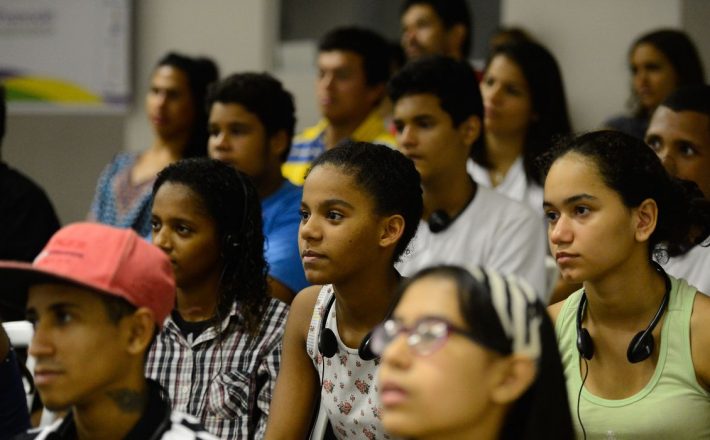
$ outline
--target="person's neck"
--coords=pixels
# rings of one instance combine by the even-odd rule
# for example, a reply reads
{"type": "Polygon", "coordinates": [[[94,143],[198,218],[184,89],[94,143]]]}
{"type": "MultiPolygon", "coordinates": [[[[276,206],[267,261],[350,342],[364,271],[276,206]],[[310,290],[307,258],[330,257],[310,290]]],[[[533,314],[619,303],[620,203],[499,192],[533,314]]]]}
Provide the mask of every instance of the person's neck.
{"type": "Polygon", "coordinates": [[[324,142],[326,150],[332,149],[334,147],[340,142],[350,137],[364,121],[367,118],[368,114],[342,121],[329,120],[324,132],[324,142]]]}
{"type": "Polygon", "coordinates": [[[657,310],[666,291],[665,278],[652,266],[647,257],[628,260],[619,267],[615,269],[613,273],[607,274],[596,280],[583,283],[588,302],[586,318],[598,323],[621,328],[634,329],[644,327],[657,310]]]}
{"type": "Polygon", "coordinates": [[[148,391],[146,382],[142,374],[142,362],[139,372],[134,378],[122,386],[115,386],[110,389],[102,391],[102,395],[88,403],[81,405],[77,405],[72,408],[73,417],[79,440],[119,440],[124,438],[138,422],[143,414],[148,402],[148,391]]]}
{"type": "Polygon", "coordinates": [[[188,133],[167,137],[156,136],[152,142],[150,149],[145,152],[158,157],[162,157],[170,163],[174,162],[182,158],[189,138],[189,134],[188,133]]]}
{"type": "Polygon", "coordinates": [[[513,164],[523,153],[525,138],[525,133],[507,134],[486,133],[486,151],[487,157],[492,167],[491,172],[499,173],[504,177],[507,173],[513,164]]]}
{"type": "Polygon", "coordinates": [[[491,403],[486,410],[487,414],[480,415],[468,425],[459,427],[448,431],[433,433],[430,435],[417,438],[417,440],[467,440],[471,439],[484,440],[495,440],[499,438],[503,427],[502,426],[505,416],[505,408],[491,403]]]}
{"type": "Polygon", "coordinates": [[[177,297],[177,304],[176,308],[180,315],[185,321],[194,322],[204,321],[213,317],[217,311],[219,296],[219,273],[216,273],[199,283],[187,286],[181,286],[176,289],[177,297]]]}
{"type": "Polygon", "coordinates": [[[280,189],[285,179],[284,178],[281,172],[280,163],[279,165],[268,170],[263,175],[253,177],[252,179],[258,195],[261,201],[273,194],[280,189]]]}
{"type": "Polygon", "coordinates": [[[401,277],[391,264],[387,268],[375,263],[364,273],[345,281],[333,285],[337,297],[336,310],[339,328],[346,327],[358,331],[368,331],[385,318],[392,305],[401,277]],[[378,266],[383,269],[377,270],[378,266]]]}
{"type": "Polygon", "coordinates": [[[463,168],[460,172],[453,175],[447,175],[437,179],[429,179],[422,184],[423,194],[423,202],[424,206],[422,218],[427,220],[434,211],[443,210],[452,218],[461,212],[468,204],[475,194],[477,188],[476,184],[463,168]]]}

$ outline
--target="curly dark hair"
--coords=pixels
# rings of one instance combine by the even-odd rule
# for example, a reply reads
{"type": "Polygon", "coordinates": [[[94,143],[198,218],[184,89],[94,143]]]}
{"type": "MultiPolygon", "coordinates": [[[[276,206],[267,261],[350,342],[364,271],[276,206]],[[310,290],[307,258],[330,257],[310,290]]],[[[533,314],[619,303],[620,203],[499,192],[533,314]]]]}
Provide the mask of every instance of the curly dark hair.
{"type": "Polygon", "coordinates": [[[398,260],[415,234],[423,211],[422,193],[420,177],[412,161],[399,152],[388,147],[365,142],[346,141],[335,148],[326,151],[314,161],[309,172],[321,165],[333,165],[354,178],[356,183],[371,197],[374,202],[376,213],[383,216],[397,214],[401,214],[405,222],[404,231],[397,244],[393,255],[394,261],[398,260]]]}
{"type": "Polygon", "coordinates": [[[663,261],[670,257],[682,255],[710,235],[710,201],[706,200],[700,190],[694,182],[677,179],[669,175],[654,152],[639,139],[617,131],[603,130],[563,139],[540,159],[540,167],[546,176],[553,163],[568,153],[579,154],[593,161],[607,186],[619,194],[625,206],[631,208],[638,207],[645,199],[653,199],[658,207],[658,216],[656,228],[649,238],[649,257],[654,256],[658,261],[663,261]]]}
{"type": "Polygon", "coordinates": [[[162,185],[167,182],[180,184],[189,188],[199,196],[207,214],[213,218],[217,226],[218,237],[221,237],[221,256],[224,265],[223,274],[220,280],[220,291],[215,322],[217,326],[230,311],[234,303],[238,302],[245,321],[245,328],[252,334],[256,333],[262,315],[270,299],[267,293],[267,280],[268,266],[264,257],[264,243],[260,200],[253,185],[246,176],[233,168],[219,161],[206,158],[192,158],[181,160],[168,166],[159,173],[153,188],[153,198],[162,185]]]}
{"type": "Polygon", "coordinates": [[[238,104],[242,106],[249,112],[255,114],[263,126],[267,136],[271,137],[282,130],[287,133],[289,146],[280,157],[285,162],[288,156],[296,122],[294,101],[292,95],[284,89],[280,81],[267,73],[257,73],[247,72],[233,74],[209,87],[207,95],[207,112],[209,113],[213,104],[217,102],[224,104],[238,104]]]}
{"type": "Polygon", "coordinates": [[[186,75],[191,95],[195,113],[195,117],[190,138],[183,152],[184,158],[207,156],[207,125],[208,115],[204,105],[208,85],[219,79],[219,69],[214,61],[205,57],[194,58],[175,52],[169,52],[160,59],[156,65],[155,69],[164,66],[169,66],[180,70],[186,75]]]}
{"type": "MultiPolygon", "coordinates": [[[[542,184],[542,177],[537,168],[535,160],[545,151],[550,148],[557,138],[571,133],[571,127],[561,71],[553,55],[543,46],[537,43],[529,41],[505,44],[493,48],[488,58],[487,65],[497,56],[504,56],[518,66],[528,84],[531,100],[531,112],[537,116],[529,125],[523,150],[523,164],[527,179],[538,184],[542,184]]],[[[478,148],[474,148],[472,154],[473,160],[485,167],[489,166],[485,148],[480,148],[480,143],[478,148]]]]}

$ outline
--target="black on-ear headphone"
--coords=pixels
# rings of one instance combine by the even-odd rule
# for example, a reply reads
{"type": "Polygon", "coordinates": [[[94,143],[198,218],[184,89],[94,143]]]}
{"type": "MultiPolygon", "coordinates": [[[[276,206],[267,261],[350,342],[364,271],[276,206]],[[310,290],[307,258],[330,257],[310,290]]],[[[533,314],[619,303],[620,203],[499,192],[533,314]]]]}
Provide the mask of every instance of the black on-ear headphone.
{"type": "MultiPolygon", "coordinates": [[[[326,321],[335,300],[335,294],[333,294],[329,300],[325,310],[325,312],[321,320],[320,332],[318,342],[318,349],[321,355],[331,359],[338,351],[338,343],[335,333],[330,329],[326,327],[326,321]]],[[[370,344],[372,333],[370,330],[363,339],[358,349],[358,356],[365,361],[375,360],[378,357],[371,351],[370,344]]]]}
{"type": "Polygon", "coordinates": [[[429,229],[432,233],[438,233],[443,231],[451,225],[452,221],[451,217],[443,210],[436,210],[431,214],[427,220],[427,222],[429,229]]]}
{"type": "MultiPolygon", "coordinates": [[[[671,281],[667,274],[657,263],[653,262],[654,267],[664,278],[666,291],[662,301],[656,313],[646,329],[636,334],[632,339],[627,350],[627,358],[630,363],[638,363],[648,358],[652,354],[655,344],[654,338],[652,333],[667,307],[670,299],[671,281]]],[[[586,310],[587,302],[586,293],[583,291],[577,311],[576,321],[577,333],[576,345],[579,352],[582,357],[588,360],[592,359],[594,352],[594,346],[592,338],[587,329],[582,326],[583,317],[586,310]]]]}
{"type": "Polygon", "coordinates": [[[240,222],[237,229],[231,232],[227,232],[224,236],[222,246],[222,253],[226,255],[231,255],[237,251],[241,243],[240,237],[244,235],[246,231],[246,227],[248,207],[248,191],[246,179],[241,172],[235,169],[239,181],[242,189],[243,200],[242,207],[242,214],[240,222]]]}

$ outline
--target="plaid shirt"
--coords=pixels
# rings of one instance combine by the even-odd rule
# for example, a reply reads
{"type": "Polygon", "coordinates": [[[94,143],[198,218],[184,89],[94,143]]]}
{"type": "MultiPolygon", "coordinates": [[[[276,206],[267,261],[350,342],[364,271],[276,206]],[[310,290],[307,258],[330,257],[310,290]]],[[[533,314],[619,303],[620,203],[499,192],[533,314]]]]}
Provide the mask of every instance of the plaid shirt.
{"type": "Polygon", "coordinates": [[[249,337],[243,326],[243,318],[235,304],[230,314],[221,324],[222,339],[219,343],[214,326],[208,328],[192,341],[186,339],[172,318],[168,317],[149,354],[146,369],[146,376],[157,380],[167,391],[171,399],[173,409],[197,416],[208,431],[222,438],[237,439],[263,438],[273,390],[280,365],[282,339],[288,308],[282,301],[271,299],[255,337],[249,337]]]}

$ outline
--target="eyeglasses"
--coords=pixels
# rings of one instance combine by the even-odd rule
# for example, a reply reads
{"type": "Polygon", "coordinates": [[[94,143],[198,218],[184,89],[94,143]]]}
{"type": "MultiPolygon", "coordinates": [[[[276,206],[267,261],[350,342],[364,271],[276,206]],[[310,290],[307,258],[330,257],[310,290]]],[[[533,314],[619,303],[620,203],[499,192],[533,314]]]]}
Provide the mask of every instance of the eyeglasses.
{"type": "Polygon", "coordinates": [[[442,347],[451,333],[459,334],[475,342],[479,341],[473,334],[450,323],[441,318],[435,317],[424,317],[417,320],[410,328],[398,320],[390,319],[379,324],[373,331],[370,343],[371,351],[379,357],[393,340],[401,333],[406,333],[406,340],[408,345],[417,355],[424,356],[430,355],[442,347]]]}

